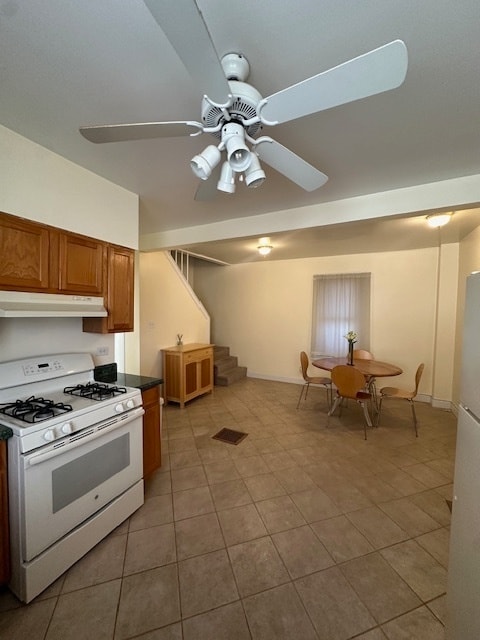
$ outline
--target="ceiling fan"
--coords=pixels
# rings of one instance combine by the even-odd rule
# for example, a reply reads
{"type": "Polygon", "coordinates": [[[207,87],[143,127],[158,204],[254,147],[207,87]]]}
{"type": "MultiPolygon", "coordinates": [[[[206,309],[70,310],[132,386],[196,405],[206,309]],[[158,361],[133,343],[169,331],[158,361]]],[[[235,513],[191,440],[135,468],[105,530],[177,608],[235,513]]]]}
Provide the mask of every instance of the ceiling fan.
{"type": "Polygon", "coordinates": [[[208,145],[202,153],[193,157],[190,164],[193,173],[204,181],[221,171],[217,182],[201,183],[194,199],[203,200],[212,196],[215,188],[226,193],[234,193],[237,175],[249,187],[258,187],[265,181],[265,174],[260,164],[262,160],[305,190],[312,191],[323,186],[328,179],[326,175],[269,136],[259,135],[263,128],[291,121],[324,110],[396,88],[402,84],[406,76],[408,61],[406,45],[400,40],[396,40],[286,88],[265,98],[252,86],[247,83],[249,63],[241,53],[228,53],[219,59],[200,9],[196,0],[143,0],[150,12],[165,34],[192,77],[203,91],[200,121],[177,121],[117,124],[80,127],[80,133],[88,140],[95,143],[103,143],[164,137],[193,136],[208,133],[217,138],[216,143],[208,145]],[[225,160],[219,164],[225,151],[225,160]]]}

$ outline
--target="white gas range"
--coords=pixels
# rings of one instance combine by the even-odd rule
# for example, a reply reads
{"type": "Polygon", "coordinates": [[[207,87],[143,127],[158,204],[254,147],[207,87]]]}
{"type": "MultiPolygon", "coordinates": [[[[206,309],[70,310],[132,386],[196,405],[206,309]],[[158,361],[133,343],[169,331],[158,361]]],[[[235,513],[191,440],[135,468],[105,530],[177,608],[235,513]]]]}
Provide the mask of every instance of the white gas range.
{"type": "Polygon", "coordinates": [[[94,362],[88,353],[51,355],[0,363],[0,424],[12,428],[13,436],[8,442],[9,487],[12,575],[9,587],[22,601],[29,602],[105,536],[143,504],[142,401],[141,392],[137,389],[96,382],[93,376],[94,362]]]}

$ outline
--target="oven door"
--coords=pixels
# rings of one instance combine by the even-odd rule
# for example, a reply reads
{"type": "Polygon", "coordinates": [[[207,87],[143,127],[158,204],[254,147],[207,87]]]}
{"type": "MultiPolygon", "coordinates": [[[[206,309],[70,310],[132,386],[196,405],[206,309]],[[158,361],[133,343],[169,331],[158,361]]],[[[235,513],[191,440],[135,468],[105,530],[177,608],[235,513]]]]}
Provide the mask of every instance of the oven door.
{"type": "Polygon", "coordinates": [[[75,439],[55,449],[42,449],[23,455],[20,483],[20,523],[23,561],[29,561],[90,517],[141,479],[143,475],[142,432],[143,424],[142,417],[144,410],[140,407],[107,423],[102,430],[92,432],[87,428],[75,439]]]}

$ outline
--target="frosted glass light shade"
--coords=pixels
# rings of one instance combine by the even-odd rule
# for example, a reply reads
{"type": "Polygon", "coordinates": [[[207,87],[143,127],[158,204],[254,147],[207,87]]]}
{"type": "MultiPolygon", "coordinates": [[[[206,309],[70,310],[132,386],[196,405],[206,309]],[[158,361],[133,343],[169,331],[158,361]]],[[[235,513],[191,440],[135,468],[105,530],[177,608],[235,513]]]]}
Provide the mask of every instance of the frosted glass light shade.
{"type": "Polygon", "coordinates": [[[273,247],[270,245],[259,245],[258,248],[259,253],[264,256],[268,255],[271,251],[273,247]]]}
{"type": "Polygon", "coordinates": [[[447,224],[451,219],[452,213],[441,213],[439,214],[434,214],[427,216],[426,220],[428,225],[433,228],[438,228],[443,226],[447,224]]]}

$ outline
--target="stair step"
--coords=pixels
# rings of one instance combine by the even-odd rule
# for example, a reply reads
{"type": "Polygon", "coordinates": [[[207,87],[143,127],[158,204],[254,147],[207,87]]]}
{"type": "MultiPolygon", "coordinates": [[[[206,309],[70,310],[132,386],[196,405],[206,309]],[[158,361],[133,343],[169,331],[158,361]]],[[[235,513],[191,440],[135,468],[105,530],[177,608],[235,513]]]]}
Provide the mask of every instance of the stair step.
{"type": "Polygon", "coordinates": [[[238,358],[234,356],[228,356],[218,360],[216,358],[214,361],[214,368],[217,374],[221,374],[227,370],[238,366],[238,358]]]}
{"type": "Polygon", "coordinates": [[[214,384],[218,386],[227,386],[245,377],[247,373],[247,368],[242,366],[238,366],[238,357],[230,355],[230,348],[223,346],[214,346],[214,384]]]}
{"type": "Polygon", "coordinates": [[[215,346],[214,349],[214,361],[219,360],[230,355],[230,351],[229,347],[221,346],[215,346]]]}
{"type": "Polygon", "coordinates": [[[245,377],[247,372],[247,367],[238,366],[238,367],[233,368],[226,371],[222,374],[215,377],[215,384],[218,386],[228,386],[233,383],[245,377]]]}

